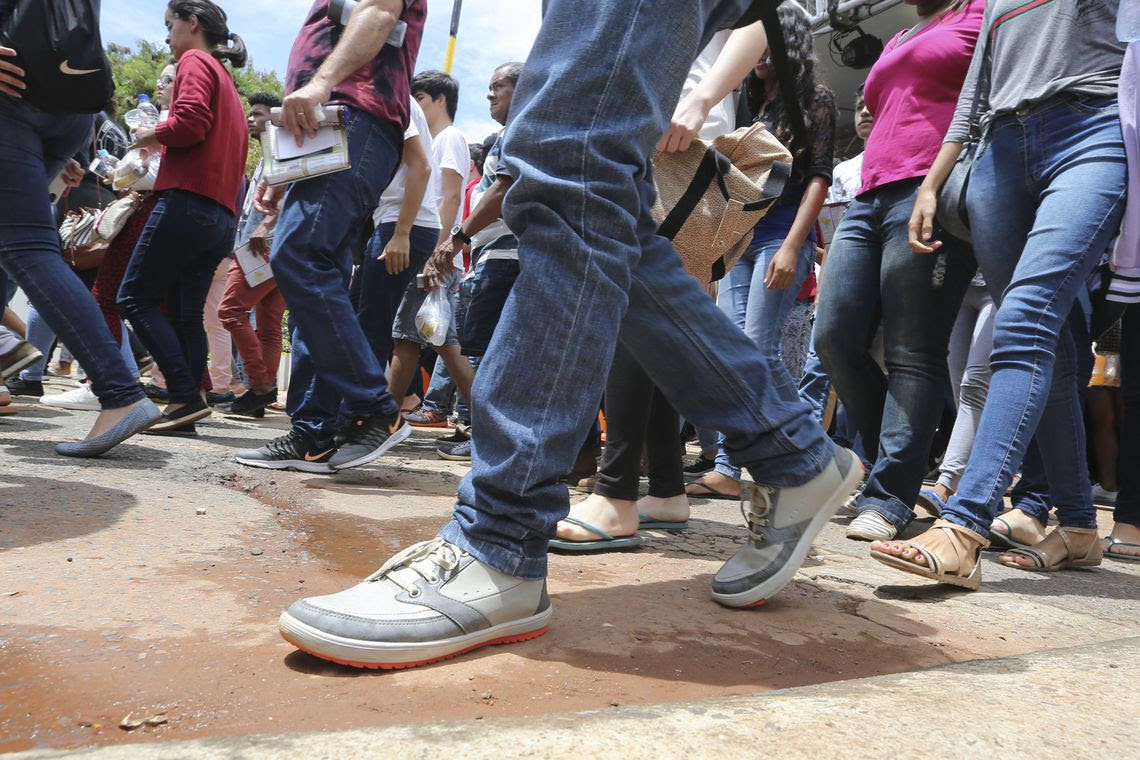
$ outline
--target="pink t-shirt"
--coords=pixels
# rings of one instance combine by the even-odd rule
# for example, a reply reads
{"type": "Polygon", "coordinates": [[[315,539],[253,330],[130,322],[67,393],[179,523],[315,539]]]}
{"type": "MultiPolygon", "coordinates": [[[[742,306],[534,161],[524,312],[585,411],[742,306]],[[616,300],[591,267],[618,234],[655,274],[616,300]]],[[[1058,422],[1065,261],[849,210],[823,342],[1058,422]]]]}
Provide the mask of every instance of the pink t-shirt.
{"type": "Polygon", "coordinates": [[[985,0],[973,0],[966,8],[949,13],[900,44],[901,31],[889,42],[866,79],[864,99],[875,120],[865,149],[860,194],[895,181],[926,176],[938,152],[951,122],[982,24],[985,0]]]}

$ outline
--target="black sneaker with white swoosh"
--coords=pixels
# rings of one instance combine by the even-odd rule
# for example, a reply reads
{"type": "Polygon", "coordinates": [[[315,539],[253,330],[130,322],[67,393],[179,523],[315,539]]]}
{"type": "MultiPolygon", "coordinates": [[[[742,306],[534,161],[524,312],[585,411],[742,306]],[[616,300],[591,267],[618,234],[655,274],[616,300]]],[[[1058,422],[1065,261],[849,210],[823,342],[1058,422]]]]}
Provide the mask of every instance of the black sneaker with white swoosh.
{"type": "Polygon", "coordinates": [[[328,474],[334,472],[328,463],[337,451],[336,446],[317,446],[303,433],[292,428],[286,435],[273,440],[260,449],[241,451],[236,455],[236,461],[243,465],[260,468],[281,470],[292,469],[306,472],[328,474]]]}

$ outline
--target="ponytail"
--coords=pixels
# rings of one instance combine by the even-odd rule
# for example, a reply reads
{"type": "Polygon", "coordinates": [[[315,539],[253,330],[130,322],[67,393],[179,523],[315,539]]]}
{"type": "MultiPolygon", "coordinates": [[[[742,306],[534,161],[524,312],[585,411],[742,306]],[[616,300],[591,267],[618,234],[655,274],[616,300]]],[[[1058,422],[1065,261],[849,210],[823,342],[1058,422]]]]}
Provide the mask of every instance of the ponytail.
{"type": "Polygon", "coordinates": [[[244,42],[238,35],[231,33],[227,25],[227,17],[224,11],[210,0],[169,0],[168,8],[172,14],[183,20],[187,20],[192,16],[197,18],[204,37],[210,48],[211,55],[223,63],[227,61],[235,68],[242,68],[247,64],[248,56],[244,42]]]}

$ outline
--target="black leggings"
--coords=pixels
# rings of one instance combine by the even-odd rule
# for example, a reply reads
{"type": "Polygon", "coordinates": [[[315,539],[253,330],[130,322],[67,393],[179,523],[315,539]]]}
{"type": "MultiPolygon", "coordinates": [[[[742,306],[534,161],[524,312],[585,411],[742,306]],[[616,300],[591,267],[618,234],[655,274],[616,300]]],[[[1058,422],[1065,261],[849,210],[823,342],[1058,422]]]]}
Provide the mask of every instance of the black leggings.
{"type": "Polygon", "coordinates": [[[641,453],[646,448],[649,468],[649,495],[663,499],[684,494],[679,415],[619,341],[606,386],[605,409],[607,439],[594,492],[610,498],[635,501],[639,495],[641,453]]]}
{"type": "Polygon", "coordinates": [[[1140,469],[1135,464],[1140,461],[1140,304],[1130,304],[1124,314],[1121,347],[1121,387],[1123,402],[1123,415],[1120,428],[1119,469],[1119,489],[1114,514],[1115,522],[1140,527],[1140,469]]]}

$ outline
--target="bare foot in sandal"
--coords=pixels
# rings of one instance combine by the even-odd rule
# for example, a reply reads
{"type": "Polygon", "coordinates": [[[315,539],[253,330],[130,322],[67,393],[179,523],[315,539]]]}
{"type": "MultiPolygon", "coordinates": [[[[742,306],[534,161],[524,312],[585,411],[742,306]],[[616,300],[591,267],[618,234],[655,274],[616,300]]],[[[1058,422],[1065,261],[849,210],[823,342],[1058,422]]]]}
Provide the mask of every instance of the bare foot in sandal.
{"type": "Polygon", "coordinates": [[[1000,546],[1005,545],[1015,547],[1033,546],[1042,541],[1046,536],[1045,526],[1032,516],[1023,510],[1014,508],[996,517],[990,526],[991,538],[1000,546]]]}
{"type": "Polygon", "coordinates": [[[1115,523],[1110,535],[1102,540],[1102,550],[1105,556],[1118,559],[1123,558],[1134,558],[1140,561],[1140,526],[1135,526],[1123,523],[1115,523]]]}
{"type": "Polygon", "coordinates": [[[964,527],[946,520],[941,519],[936,521],[930,529],[909,541],[875,541],[871,543],[871,554],[873,558],[893,568],[948,584],[975,590],[980,586],[981,570],[979,563],[980,550],[988,543],[983,537],[964,527]]]}
{"type": "Polygon", "coordinates": [[[686,486],[686,496],[709,499],[730,499],[735,500],[740,498],[740,482],[735,479],[719,472],[713,471],[686,486]]]}
{"type": "Polygon", "coordinates": [[[1076,528],[1059,526],[1049,533],[1044,539],[1030,547],[1017,549],[1003,553],[1000,557],[1001,564],[1014,568],[1044,572],[1051,572],[1071,567],[1091,567],[1101,564],[1102,552],[1097,528],[1076,528]]]}
{"type": "MultiPolygon", "coordinates": [[[[628,500],[614,499],[597,494],[592,494],[586,499],[571,506],[569,516],[589,525],[597,528],[612,536],[619,537],[631,536],[637,533],[639,524],[636,502],[628,500]]],[[[576,524],[564,520],[559,522],[556,531],[556,537],[568,541],[590,541],[599,538],[596,534],[576,524]]]]}

